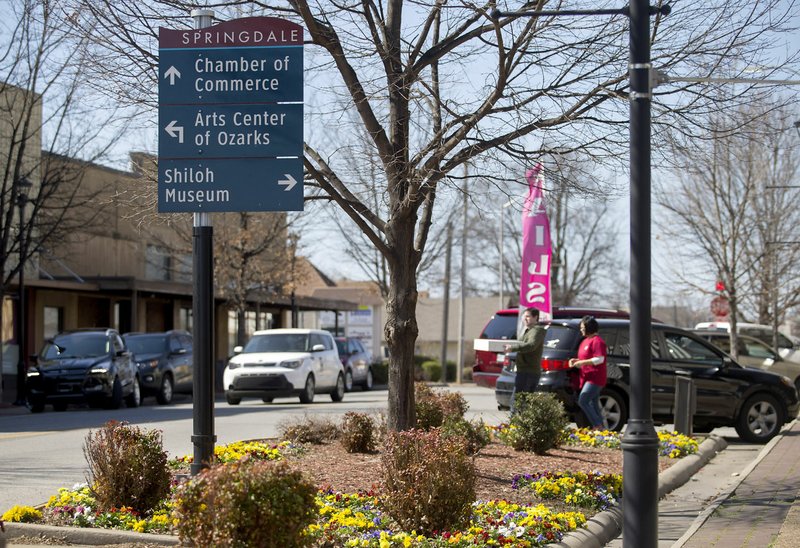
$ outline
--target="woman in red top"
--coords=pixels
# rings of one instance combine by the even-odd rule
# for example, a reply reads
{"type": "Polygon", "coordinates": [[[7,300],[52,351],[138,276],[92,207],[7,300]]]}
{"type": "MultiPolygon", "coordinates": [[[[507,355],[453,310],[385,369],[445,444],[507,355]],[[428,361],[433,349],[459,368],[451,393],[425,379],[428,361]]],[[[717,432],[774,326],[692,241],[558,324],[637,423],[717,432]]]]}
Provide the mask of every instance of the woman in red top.
{"type": "Polygon", "coordinates": [[[580,384],[581,390],[578,400],[578,404],[585,414],[592,427],[596,429],[605,429],[605,422],[599,402],[599,396],[602,389],[606,384],[606,362],[607,350],[605,342],[598,334],[599,325],[593,316],[584,316],[581,321],[580,326],[581,333],[584,337],[580,344],[577,357],[570,359],[570,367],[580,368],[580,384]]]}

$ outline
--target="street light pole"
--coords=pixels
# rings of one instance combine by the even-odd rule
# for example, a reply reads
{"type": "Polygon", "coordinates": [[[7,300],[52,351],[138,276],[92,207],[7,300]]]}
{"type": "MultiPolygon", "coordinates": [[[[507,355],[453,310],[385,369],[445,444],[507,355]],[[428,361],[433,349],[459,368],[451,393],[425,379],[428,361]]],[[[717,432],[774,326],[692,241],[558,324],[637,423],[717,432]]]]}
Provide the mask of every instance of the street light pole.
{"type": "Polygon", "coordinates": [[[657,513],[658,459],[658,438],[652,422],[650,333],[651,327],[651,249],[650,245],[651,227],[651,86],[650,31],[649,16],[658,14],[669,15],[671,6],[651,7],[647,0],[632,0],[627,8],[599,10],[548,10],[524,12],[502,12],[494,9],[491,17],[498,19],[503,16],[623,15],[629,17],[630,31],[629,79],[630,83],[630,208],[631,212],[630,229],[631,235],[630,300],[631,378],[630,416],[622,442],[623,456],[623,544],[625,548],[656,548],[658,533],[657,513]]]}
{"type": "Polygon", "coordinates": [[[25,291],[24,280],[24,267],[26,260],[26,247],[24,214],[26,205],[28,201],[27,191],[33,186],[25,177],[17,181],[17,204],[19,213],[19,240],[18,244],[19,254],[19,262],[17,332],[18,353],[17,374],[17,390],[14,405],[21,406],[26,405],[26,364],[25,359],[26,337],[25,291]]]}
{"type": "Polygon", "coordinates": [[[629,79],[630,83],[630,247],[631,252],[630,277],[630,381],[631,385],[630,416],[622,442],[623,458],[623,546],[634,548],[655,548],[658,543],[658,438],[652,421],[651,367],[651,109],[650,6],[646,0],[632,0],[629,6],[630,38],[629,79]]]}

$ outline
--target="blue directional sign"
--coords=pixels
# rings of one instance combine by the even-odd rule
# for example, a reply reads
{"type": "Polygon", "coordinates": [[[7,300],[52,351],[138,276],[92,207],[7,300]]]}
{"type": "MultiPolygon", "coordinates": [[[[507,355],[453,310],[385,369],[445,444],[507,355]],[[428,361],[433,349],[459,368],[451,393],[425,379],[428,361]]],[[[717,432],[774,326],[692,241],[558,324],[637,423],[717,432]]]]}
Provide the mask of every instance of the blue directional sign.
{"type": "Polygon", "coordinates": [[[274,159],[248,158],[235,161],[215,159],[211,160],[160,160],[158,166],[160,184],[159,189],[159,211],[166,212],[299,211],[303,210],[303,175],[302,164],[293,159],[274,159]]]}
{"type": "Polygon", "coordinates": [[[178,49],[165,49],[160,54],[159,65],[160,69],[159,96],[161,104],[200,104],[253,103],[303,101],[303,46],[276,46],[257,48],[178,49]]]}
{"type": "Polygon", "coordinates": [[[172,106],[159,108],[159,158],[226,158],[303,156],[303,104],[265,104],[260,105],[226,105],[172,106]]]}
{"type": "Polygon", "coordinates": [[[303,198],[303,28],[289,21],[268,17],[250,17],[225,22],[201,29],[185,30],[159,29],[159,114],[158,209],[162,212],[281,211],[302,210],[303,198]]]}

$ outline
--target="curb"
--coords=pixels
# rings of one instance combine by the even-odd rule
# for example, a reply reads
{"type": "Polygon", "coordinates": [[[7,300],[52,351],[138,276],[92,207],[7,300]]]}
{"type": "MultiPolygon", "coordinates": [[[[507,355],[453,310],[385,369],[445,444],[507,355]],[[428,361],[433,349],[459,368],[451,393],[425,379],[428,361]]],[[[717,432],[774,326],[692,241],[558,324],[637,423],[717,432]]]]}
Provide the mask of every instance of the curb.
{"type": "Polygon", "coordinates": [[[9,541],[22,536],[29,537],[50,538],[73,544],[78,544],[96,546],[107,546],[116,544],[135,543],[166,546],[179,546],[179,540],[177,536],[159,534],[141,533],[119,530],[70,527],[60,527],[45,525],[13,522],[4,524],[5,533],[0,535],[0,546],[9,541]]]}
{"type": "MultiPolygon", "coordinates": [[[[178,536],[151,534],[117,530],[50,526],[37,524],[7,523],[5,534],[0,534],[0,546],[6,541],[22,536],[55,538],[70,543],[97,546],[128,543],[143,543],[167,546],[179,546],[178,536]]],[[[582,528],[565,535],[560,542],[546,545],[551,548],[601,548],[622,533],[623,515],[621,506],[616,506],[592,516],[582,528]]],[[[699,447],[697,453],[685,457],[659,475],[658,495],[659,499],[686,482],[718,453],[727,447],[727,442],[722,438],[711,434],[699,447]]],[[[769,443],[762,453],[766,453],[769,443]]]]}
{"type": "MultiPolygon", "coordinates": [[[[601,548],[622,533],[623,519],[622,505],[619,505],[594,515],[582,528],[565,535],[560,542],[546,545],[550,548],[601,548]]],[[[658,476],[658,499],[662,498],[675,489],[686,483],[696,472],[706,464],[728,445],[724,438],[711,434],[699,447],[697,453],[685,457],[658,476]]]]}

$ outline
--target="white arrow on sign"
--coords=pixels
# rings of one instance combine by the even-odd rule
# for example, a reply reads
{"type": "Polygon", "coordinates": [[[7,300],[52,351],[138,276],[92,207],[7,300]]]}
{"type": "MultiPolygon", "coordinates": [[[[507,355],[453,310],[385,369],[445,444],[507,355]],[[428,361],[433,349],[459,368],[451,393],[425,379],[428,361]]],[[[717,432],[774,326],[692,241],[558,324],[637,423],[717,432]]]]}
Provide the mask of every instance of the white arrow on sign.
{"type": "Polygon", "coordinates": [[[170,66],[164,74],[164,78],[170,78],[170,85],[174,85],[176,76],[178,78],[182,77],[180,71],[173,66],[170,66]]]}
{"type": "Polygon", "coordinates": [[[297,183],[296,179],[295,179],[289,174],[285,174],[285,179],[278,180],[278,184],[286,187],[283,191],[290,191],[297,183]]]}
{"type": "Polygon", "coordinates": [[[171,137],[178,137],[178,142],[183,143],[184,130],[183,126],[176,126],[177,121],[173,120],[164,128],[171,137]]]}

